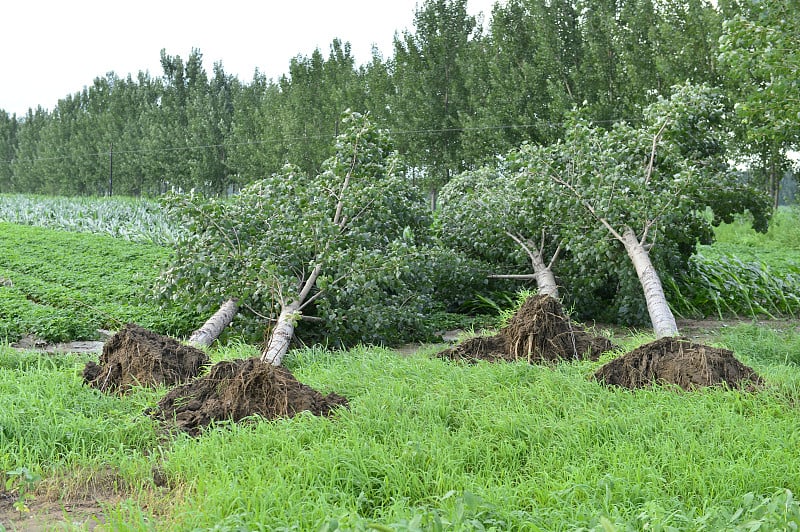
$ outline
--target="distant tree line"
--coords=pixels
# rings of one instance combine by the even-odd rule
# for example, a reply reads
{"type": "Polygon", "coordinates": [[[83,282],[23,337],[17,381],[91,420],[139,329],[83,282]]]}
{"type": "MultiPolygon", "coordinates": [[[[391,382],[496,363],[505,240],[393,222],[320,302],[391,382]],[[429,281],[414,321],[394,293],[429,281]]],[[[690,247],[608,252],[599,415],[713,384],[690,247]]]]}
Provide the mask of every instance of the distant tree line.
{"type": "Polygon", "coordinates": [[[764,88],[787,91],[796,86],[799,32],[797,0],[720,0],[714,3],[704,0],[511,0],[495,6],[488,27],[467,12],[465,0],[426,0],[416,10],[413,29],[396,35],[392,54],[385,58],[377,48],[369,62],[357,67],[348,42],[334,39],[326,56],[322,51],[292,58],[288,72],[275,81],[258,72],[247,82],[227,74],[219,62],[207,73],[200,50],[192,49],[187,59],[161,52],[161,76],[142,72],[122,78],[112,71],[77,93],[64,96],[51,111],[39,106],[20,117],[0,110],[0,191],[69,195],[157,195],[173,188],[223,194],[281,170],[288,161],[312,176],[319,172],[323,161],[332,155],[332,145],[344,109],[368,113],[376,124],[391,131],[398,149],[413,168],[412,178],[425,189],[435,204],[436,192],[456,174],[474,168],[525,142],[548,145],[562,137],[566,115],[577,106],[598,125],[640,120],[645,106],[669,94],[671,86],[688,81],[722,88],[729,97],[731,126],[740,154],[753,157],[756,178],[777,198],[777,174],[787,169],[786,151],[797,147],[800,116],[796,98],[765,97],[764,88]],[[780,37],[780,53],[764,52],[775,39],[780,37]]]}

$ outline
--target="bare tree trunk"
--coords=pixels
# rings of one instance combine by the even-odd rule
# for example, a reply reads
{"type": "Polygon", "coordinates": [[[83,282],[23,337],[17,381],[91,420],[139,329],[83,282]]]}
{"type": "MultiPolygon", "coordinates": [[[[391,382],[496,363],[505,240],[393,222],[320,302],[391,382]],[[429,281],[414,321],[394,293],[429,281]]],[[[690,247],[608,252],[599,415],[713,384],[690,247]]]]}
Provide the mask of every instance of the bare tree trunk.
{"type": "Polygon", "coordinates": [[[265,350],[262,355],[261,360],[275,366],[280,366],[283,358],[288,351],[289,346],[293,337],[296,323],[300,315],[299,309],[300,305],[300,301],[295,301],[282,309],[275,326],[271,332],[269,342],[265,350]]]}
{"type": "Polygon", "coordinates": [[[223,304],[217,312],[208,319],[202,327],[193,332],[188,341],[192,344],[199,346],[208,347],[217,339],[222,332],[231,322],[235,316],[238,310],[238,299],[230,299],[223,304]]]}
{"type": "Polygon", "coordinates": [[[659,276],[652,264],[649,254],[632,229],[627,226],[622,234],[622,242],[634,266],[643,289],[649,314],[656,337],[659,338],[679,335],[675,319],[667,302],[659,276]]]}
{"type": "MultiPolygon", "coordinates": [[[[558,289],[555,277],[552,270],[553,265],[557,259],[561,249],[560,244],[554,253],[549,264],[545,264],[543,255],[544,241],[544,231],[542,238],[542,245],[537,249],[535,243],[530,239],[525,239],[520,235],[516,235],[506,231],[507,235],[523,248],[531,260],[532,267],[534,272],[532,278],[536,281],[539,293],[549,295],[558,300],[558,289]]],[[[519,276],[502,276],[496,275],[489,278],[524,278],[519,276]]],[[[530,276],[526,276],[525,278],[531,278],[530,276]]]]}
{"type": "Polygon", "coordinates": [[[318,263],[305,280],[297,298],[287,305],[282,306],[278,319],[270,334],[270,339],[262,355],[261,360],[275,366],[280,366],[292,340],[297,321],[302,318],[302,309],[308,304],[313,301],[320,292],[309,298],[309,296],[322,270],[322,265],[318,263]]]}
{"type": "Polygon", "coordinates": [[[538,293],[548,295],[556,299],[559,298],[556,280],[551,267],[545,264],[541,253],[535,250],[531,254],[531,258],[534,271],[534,275],[538,288],[538,293]]]}

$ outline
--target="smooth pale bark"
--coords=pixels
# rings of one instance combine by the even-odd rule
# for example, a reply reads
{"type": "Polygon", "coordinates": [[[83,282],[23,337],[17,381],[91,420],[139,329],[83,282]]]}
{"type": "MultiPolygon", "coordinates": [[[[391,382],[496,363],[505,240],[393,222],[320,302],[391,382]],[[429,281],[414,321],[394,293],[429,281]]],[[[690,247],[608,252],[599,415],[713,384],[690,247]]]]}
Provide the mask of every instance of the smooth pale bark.
{"type": "Polygon", "coordinates": [[[287,305],[282,306],[278,319],[270,334],[270,339],[262,355],[261,360],[275,366],[280,366],[283,358],[287,352],[292,339],[297,321],[302,318],[302,311],[303,307],[313,301],[320,293],[319,291],[315,296],[309,297],[318,277],[322,270],[322,265],[318,263],[306,279],[296,299],[287,305]]]}
{"type": "Polygon", "coordinates": [[[558,287],[552,270],[552,266],[558,257],[560,250],[560,245],[556,250],[549,264],[545,264],[542,252],[544,245],[544,232],[542,239],[542,246],[538,249],[530,239],[524,240],[522,236],[506,232],[506,234],[525,250],[531,260],[532,267],[534,272],[532,276],[490,276],[490,278],[527,279],[533,278],[536,281],[539,293],[549,295],[558,300],[558,287]]]}
{"type": "Polygon", "coordinates": [[[557,299],[558,297],[558,289],[554,274],[551,268],[547,266],[541,260],[541,269],[534,268],[534,274],[496,274],[488,275],[487,278],[492,279],[525,280],[532,280],[536,281],[538,289],[538,293],[549,295],[557,299]]]}
{"type": "Polygon", "coordinates": [[[191,344],[206,347],[210,346],[219,336],[222,332],[231,322],[235,316],[238,310],[238,299],[230,299],[223,304],[217,312],[208,319],[202,327],[193,332],[188,341],[191,344]]]}
{"type": "Polygon", "coordinates": [[[647,251],[631,228],[626,227],[621,236],[623,244],[634,266],[643,289],[649,314],[656,337],[660,338],[678,335],[677,324],[666,299],[660,279],[654,267],[647,251]]]}
{"type": "Polygon", "coordinates": [[[296,323],[299,318],[300,313],[299,309],[300,305],[300,301],[295,301],[282,309],[275,326],[271,332],[269,342],[265,350],[262,355],[261,360],[275,366],[280,366],[283,358],[288,351],[289,346],[293,337],[296,323]]]}
{"type": "Polygon", "coordinates": [[[530,253],[530,255],[534,271],[534,275],[538,288],[538,293],[548,295],[558,300],[558,290],[555,277],[551,268],[545,264],[541,253],[535,250],[530,253]]]}

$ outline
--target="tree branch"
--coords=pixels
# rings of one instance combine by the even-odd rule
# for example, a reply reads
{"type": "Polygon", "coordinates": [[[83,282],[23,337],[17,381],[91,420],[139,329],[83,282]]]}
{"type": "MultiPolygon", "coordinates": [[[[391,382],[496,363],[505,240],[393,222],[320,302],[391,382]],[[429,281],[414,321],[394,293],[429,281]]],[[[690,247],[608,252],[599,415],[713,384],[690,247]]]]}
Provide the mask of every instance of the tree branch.
{"type": "Polygon", "coordinates": [[[354,170],[356,165],[358,152],[358,144],[360,137],[360,133],[358,133],[354,142],[353,155],[351,159],[350,167],[347,172],[341,189],[337,198],[337,204],[333,220],[333,223],[343,229],[346,222],[342,217],[343,203],[344,193],[348,187],[354,170]]]}
{"type": "Polygon", "coordinates": [[[581,202],[585,209],[613,235],[613,237],[622,243],[626,242],[625,241],[622,236],[610,225],[606,219],[599,216],[591,204],[582,198],[573,185],[556,176],[550,176],[554,181],[570,190],[576,199],[581,202]]]}
{"type": "Polygon", "coordinates": [[[505,234],[512,238],[516,243],[522,247],[529,256],[532,262],[534,259],[534,254],[522,239],[522,235],[515,235],[508,231],[505,231],[505,234]]]}
{"type": "Polygon", "coordinates": [[[547,267],[547,269],[552,269],[552,268],[557,260],[562,248],[560,242],[559,242],[555,251],[547,267]]]}
{"type": "Polygon", "coordinates": [[[670,121],[668,117],[664,122],[659,130],[653,138],[651,153],[649,161],[646,172],[645,184],[648,184],[651,177],[652,172],[654,164],[654,160],[656,152],[657,144],[664,130],[670,121]]]}
{"type": "Polygon", "coordinates": [[[489,279],[499,279],[522,280],[536,280],[536,274],[491,274],[486,276],[489,279]]]}

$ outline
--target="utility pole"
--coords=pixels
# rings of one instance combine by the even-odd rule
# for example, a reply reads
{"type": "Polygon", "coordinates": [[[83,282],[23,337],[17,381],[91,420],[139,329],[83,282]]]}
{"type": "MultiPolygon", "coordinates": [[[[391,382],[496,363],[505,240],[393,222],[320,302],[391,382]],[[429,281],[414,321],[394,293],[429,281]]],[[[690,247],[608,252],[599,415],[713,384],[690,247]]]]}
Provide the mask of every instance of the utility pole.
{"type": "Polygon", "coordinates": [[[110,143],[109,160],[109,181],[108,196],[111,197],[113,192],[113,143],[114,142],[110,143]]]}

